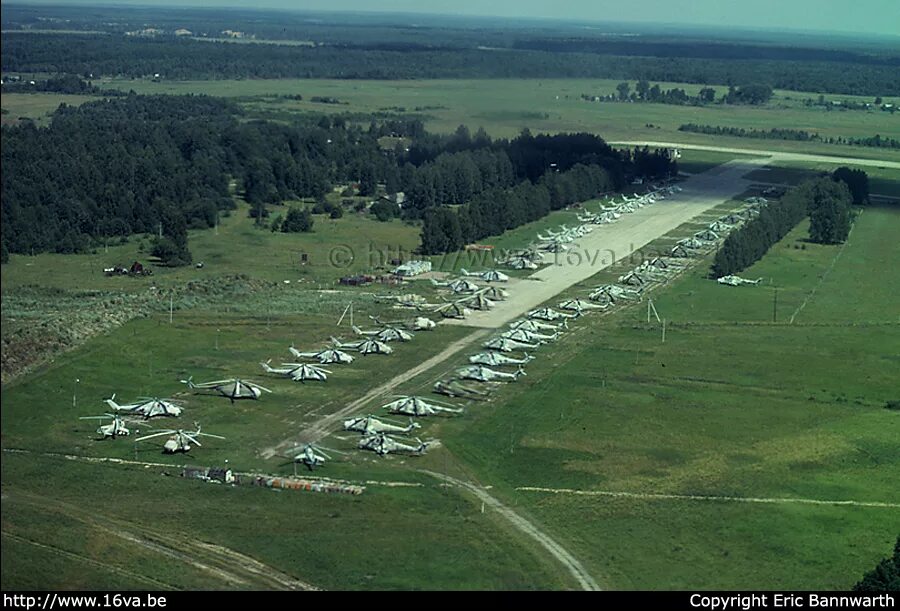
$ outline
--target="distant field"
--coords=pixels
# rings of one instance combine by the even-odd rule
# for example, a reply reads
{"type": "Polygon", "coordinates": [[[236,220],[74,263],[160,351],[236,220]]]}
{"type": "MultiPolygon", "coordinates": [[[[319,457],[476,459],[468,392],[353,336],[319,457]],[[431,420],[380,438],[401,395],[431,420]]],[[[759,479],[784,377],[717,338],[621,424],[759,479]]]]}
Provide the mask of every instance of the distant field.
{"type": "MultiPolygon", "coordinates": [[[[410,114],[425,118],[429,129],[449,133],[462,123],[474,128],[482,126],[494,137],[512,137],[526,126],[533,131],[591,131],[611,140],[654,140],[824,154],[900,160],[900,151],[813,143],[711,136],[677,131],[680,124],[691,123],[762,129],[775,127],[813,131],[826,136],[865,137],[878,135],[900,139],[900,116],[880,111],[831,111],[817,107],[808,108],[801,105],[804,98],[816,98],[818,94],[780,91],[766,107],[724,106],[693,107],[656,104],[590,102],[580,99],[581,94],[604,95],[615,91],[616,80],[548,79],[385,81],[286,79],[282,80],[236,80],[175,82],[142,80],[106,80],[96,83],[101,87],[135,91],[139,93],[198,93],[237,98],[249,111],[264,117],[287,120],[296,112],[340,113],[344,112],[410,114]],[[311,102],[313,96],[334,97],[347,104],[326,104],[311,102]],[[293,100],[282,96],[302,95],[304,100],[293,100]]],[[[679,83],[662,83],[662,88],[681,87],[692,95],[702,86],[679,83]]],[[[872,100],[851,96],[829,96],[829,99],[867,101],[872,100]]],[[[20,115],[28,100],[13,100],[20,115]]],[[[714,87],[721,96],[725,87],[714,87]]]]}
{"type": "Polygon", "coordinates": [[[17,123],[21,117],[26,117],[35,120],[39,125],[46,124],[51,114],[63,103],[75,106],[97,98],[93,96],[43,93],[39,94],[26,94],[4,93],[0,105],[4,111],[2,118],[2,125],[17,123]]]}

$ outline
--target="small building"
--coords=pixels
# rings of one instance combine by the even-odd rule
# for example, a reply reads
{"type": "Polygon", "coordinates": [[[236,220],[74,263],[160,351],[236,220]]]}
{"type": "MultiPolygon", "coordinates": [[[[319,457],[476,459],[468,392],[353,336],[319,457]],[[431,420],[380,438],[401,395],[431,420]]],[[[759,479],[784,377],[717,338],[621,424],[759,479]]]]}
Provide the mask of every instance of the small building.
{"type": "Polygon", "coordinates": [[[381,196],[379,199],[383,200],[396,205],[402,208],[407,199],[404,192],[396,192],[398,193],[389,194],[381,196]]]}
{"type": "Polygon", "coordinates": [[[432,263],[429,261],[410,261],[395,268],[392,272],[395,275],[405,277],[409,277],[427,273],[432,271],[432,263]]]}

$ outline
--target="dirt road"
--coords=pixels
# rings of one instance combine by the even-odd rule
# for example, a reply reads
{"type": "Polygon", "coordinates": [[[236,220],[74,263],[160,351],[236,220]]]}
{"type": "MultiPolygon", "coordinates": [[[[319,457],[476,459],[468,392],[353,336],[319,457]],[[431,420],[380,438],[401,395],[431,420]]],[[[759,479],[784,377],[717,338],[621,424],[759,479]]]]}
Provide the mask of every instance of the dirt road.
{"type": "MultiPolygon", "coordinates": [[[[491,310],[474,312],[464,319],[448,319],[444,324],[497,328],[533,309],[571,286],[588,278],[618,261],[633,256],[637,265],[642,259],[638,251],[652,241],[709,209],[718,205],[746,189],[753,181],[744,179],[743,175],[769,162],[769,158],[735,160],[691,177],[681,184],[682,192],[667,196],[664,200],[621,216],[614,224],[596,226],[592,232],[571,245],[568,251],[546,255],[544,260],[552,262],[516,284],[508,300],[500,302],[491,310]]],[[[645,253],[647,259],[659,253],[645,253]]]]}
{"type": "Polygon", "coordinates": [[[526,519],[520,516],[493,497],[483,488],[471,483],[460,480],[441,473],[423,470],[424,473],[451,484],[466,489],[472,493],[487,506],[495,510],[506,519],[515,527],[533,538],[568,569],[583,590],[592,591],[600,591],[600,587],[577,559],[558,543],[526,519]]]}

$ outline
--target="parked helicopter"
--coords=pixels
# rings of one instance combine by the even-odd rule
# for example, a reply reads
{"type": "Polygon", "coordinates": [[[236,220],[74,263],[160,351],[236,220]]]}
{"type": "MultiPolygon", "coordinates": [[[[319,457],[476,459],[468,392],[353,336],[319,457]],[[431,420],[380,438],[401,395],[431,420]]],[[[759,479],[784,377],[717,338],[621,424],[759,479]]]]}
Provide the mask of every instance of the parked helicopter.
{"type": "Polygon", "coordinates": [[[511,329],[500,334],[500,337],[521,342],[531,342],[544,343],[558,339],[559,331],[551,335],[543,334],[522,329],[511,329]]]}
{"type": "Polygon", "coordinates": [[[524,318],[516,320],[509,324],[510,329],[522,329],[528,331],[550,331],[557,332],[561,329],[568,329],[568,319],[563,319],[562,325],[556,325],[532,319],[524,318]]]}
{"type": "Polygon", "coordinates": [[[734,275],[726,275],[717,279],[717,283],[731,286],[752,285],[756,285],[761,282],[762,278],[754,280],[745,279],[734,275]]]}
{"type": "MultiPolygon", "coordinates": [[[[332,457],[320,446],[311,443],[294,448],[287,453],[291,456],[296,472],[296,465],[298,462],[303,464],[311,471],[318,467],[323,466],[327,460],[332,460],[332,457]]],[[[327,447],[327,451],[341,454],[345,453],[327,447]]]]}
{"type": "Polygon", "coordinates": [[[561,310],[575,311],[576,312],[581,313],[587,310],[605,309],[605,306],[598,305],[590,302],[579,299],[569,299],[559,303],[558,306],[561,310]]]}
{"type": "Polygon", "coordinates": [[[405,415],[413,417],[433,416],[442,413],[449,413],[456,414],[464,412],[462,408],[456,408],[452,406],[435,401],[427,401],[420,397],[416,396],[400,396],[399,398],[382,406],[382,409],[385,409],[391,413],[405,415]]]}
{"type": "Polygon", "coordinates": [[[111,398],[105,400],[108,406],[115,411],[129,412],[133,415],[141,416],[145,419],[157,417],[177,417],[181,415],[183,411],[182,407],[171,399],[164,399],[143,397],[136,403],[121,405],[115,402],[115,393],[111,398]]]}
{"type": "Polygon", "coordinates": [[[486,348],[503,352],[508,352],[529,350],[533,350],[539,348],[541,344],[539,343],[531,343],[514,340],[503,337],[496,337],[482,344],[486,348]]]}
{"type": "Polygon", "coordinates": [[[255,383],[235,378],[208,382],[197,384],[192,382],[192,376],[186,380],[182,380],[189,388],[197,390],[208,390],[230,399],[233,404],[235,400],[249,399],[258,400],[263,392],[272,393],[272,391],[255,383]]]}
{"type": "Polygon", "coordinates": [[[489,391],[482,390],[462,383],[454,378],[449,380],[439,380],[433,385],[432,392],[451,397],[472,400],[483,400],[489,395],[489,391]]]}
{"type": "Polygon", "coordinates": [[[497,270],[488,270],[481,272],[470,272],[463,268],[459,270],[462,276],[477,277],[486,282],[506,282],[509,280],[509,276],[497,270]]]}
{"type": "Polygon", "coordinates": [[[365,331],[355,325],[351,329],[358,335],[374,337],[383,342],[399,341],[403,342],[410,341],[414,336],[414,334],[402,328],[394,326],[387,326],[382,329],[365,331]]]}
{"type": "Polygon", "coordinates": [[[578,317],[578,314],[568,314],[556,311],[551,308],[540,308],[542,309],[533,310],[527,313],[528,318],[535,318],[540,320],[551,321],[568,318],[570,319],[578,317]]]}
{"type": "Polygon", "coordinates": [[[352,342],[344,342],[332,336],[331,340],[335,347],[340,349],[356,351],[365,356],[371,354],[379,354],[388,355],[394,352],[392,348],[382,341],[372,338],[367,338],[352,342]]]}
{"type": "Polygon", "coordinates": [[[136,442],[150,439],[166,435],[172,436],[163,444],[164,453],[189,452],[193,444],[194,446],[203,447],[197,437],[202,436],[225,440],[225,437],[201,432],[200,424],[194,423],[198,430],[191,432],[182,429],[161,431],[142,437],[135,439],[136,442]]]}
{"type": "Polygon", "coordinates": [[[108,413],[100,416],[94,416],[80,417],[80,419],[87,420],[113,420],[108,424],[100,425],[96,432],[104,438],[116,438],[120,436],[130,436],[130,431],[126,425],[127,420],[116,414],[112,414],[108,413]]]}
{"type": "Polygon", "coordinates": [[[354,356],[333,348],[327,348],[320,351],[312,352],[302,352],[291,346],[288,348],[292,355],[298,358],[312,358],[318,360],[320,364],[348,364],[353,362],[354,356]]]}
{"type": "Polygon", "coordinates": [[[363,436],[358,443],[359,449],[369,450],[374,452],[381,456],[396,452],[408,453],[414,455],[419,455],[424,454],[427,449],[428,445],[416,437],[417,446],[403,443],[394,438],[389,436],[384,433],[375,433],[363,436]]]}
{"type": "Polygon", "coordinates": [[[480,365],[473,365],[458,369],[456,375],[460,378],[485,382],[502,381],[506,382],[515,381],[521,376],[527,375],[521,366],[513,373],[508,373],[502,372],[480,365]]]}
{"type": "Polygon", "coordinates": [[[437,287],[449,289],[453,294],[472,293],[481,289],[482,287],[467,279],[463,278],[447,282],[441,282],[431,278],[432,285],[437,287]]]}
{"type": "Polygon", "coordinates": [[[269,365],[269,361],[260,364],[266,372],[278,374],[289,377],[293,380],[302,382],[309,381],[326,381],[330,371],[315,365],[304,363],[282,363],[281,367],[274,368],[269,365]]]}
{"type": "Polygon", "coordinates": [[[520,359],[513,358],[505,355],[499,352],[490,351],[477,354],[469,357],[469,363],[492,366],[505,365],[522,365],[526,364],[535,358],[526,353],[524,357],[520,359]]]}
{"type": "Polygon", "coordinates": [[[384,433],[399,433],[403,434],[408,433],[415,429],[421,428],[421,426],[410,418],[409,423],[405,426],[386,419],[379,418],[373,415],[368,415],[348,419],[343,422],[343,429],[368,434],[383,432],[384,433]]]}

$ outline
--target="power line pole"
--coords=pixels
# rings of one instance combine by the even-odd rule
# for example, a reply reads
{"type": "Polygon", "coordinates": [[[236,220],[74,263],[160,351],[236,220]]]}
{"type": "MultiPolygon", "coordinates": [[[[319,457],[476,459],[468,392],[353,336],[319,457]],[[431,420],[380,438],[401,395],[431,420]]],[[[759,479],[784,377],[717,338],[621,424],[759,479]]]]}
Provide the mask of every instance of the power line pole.
{"type": "Polygon", "coordinates": [[[775,323],[777,322],[777,298],[778,290],[775,286],[773,296],[773,303],[772,322],[775,323]]]}

